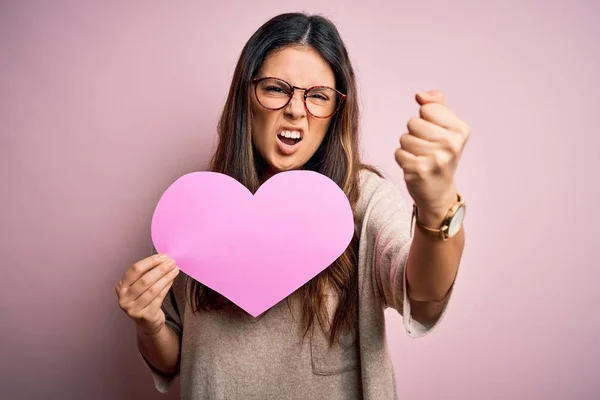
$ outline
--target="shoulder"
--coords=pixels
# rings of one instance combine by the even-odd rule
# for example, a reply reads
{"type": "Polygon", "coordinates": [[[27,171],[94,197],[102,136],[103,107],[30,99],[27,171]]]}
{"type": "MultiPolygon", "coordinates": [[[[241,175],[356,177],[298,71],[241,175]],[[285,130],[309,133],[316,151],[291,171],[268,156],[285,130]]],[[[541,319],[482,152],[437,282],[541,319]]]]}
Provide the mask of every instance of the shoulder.
{"type": "Polygon", "coordinates": [[[360,193],[359,200],[357,205],[364,207],[373,202],[383,197],[392,200],[391,198],[402,198],[400,191],[396,184],[386,177],[380,172],[371,167],[363,167],[359,173],[359,177],[360,193]]]}
{"type": "Polygon", "coordinates": [[[361,194],[367,192],[372,192],[376,191],[378,187],[386,182],[387,180],[382,173],[371,167],[363,166],[359,173],[359,181],[361,194]]]}
{"type": "Polygon", "coordinates": [[[355,215],[361,223],[364,218],[370,218],[381,215],[382,217],[397,210],[405,214],[407,210],[407,206],[403,196],[397,185],[378,171],[368,167],[366,167],[360,170],[360,195],[355,210],[355,215]]]}

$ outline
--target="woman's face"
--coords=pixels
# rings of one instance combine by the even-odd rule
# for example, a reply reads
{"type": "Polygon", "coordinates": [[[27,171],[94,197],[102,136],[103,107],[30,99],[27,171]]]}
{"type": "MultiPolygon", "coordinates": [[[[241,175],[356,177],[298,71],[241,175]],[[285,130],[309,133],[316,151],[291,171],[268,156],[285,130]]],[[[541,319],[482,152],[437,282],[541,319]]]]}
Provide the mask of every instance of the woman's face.
{"type": "MultiPolygon", "coordinates": [[[[268,165],[269,169],[267,178],[278,172],[295,169],[300,169],[316,152],[323,140],[328,128],[331,118],[316,118],[306,111],[303,100],[304,91],[295,89],[293,99],[281,110],[269,110],[265,108],[258,102],[253,86],[251,92],[252,118],[252,139],[255,146],[268,165]]],[[[270,55],[263,64],[256,78],[272,77],[281,79],[296,87],[305,88],[316,86],[327,86],[335,89],[335,76],[328,64],[318,53],[307,47],[288,47],[270,55]]]]}

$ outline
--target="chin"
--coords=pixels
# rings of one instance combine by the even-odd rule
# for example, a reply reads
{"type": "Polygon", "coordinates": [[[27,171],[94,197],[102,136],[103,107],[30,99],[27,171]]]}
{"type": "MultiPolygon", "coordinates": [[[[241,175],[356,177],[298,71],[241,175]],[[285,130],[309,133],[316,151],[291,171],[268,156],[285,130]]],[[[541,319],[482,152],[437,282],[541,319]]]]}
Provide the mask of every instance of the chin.
{"type": "Polygon", "coordinates": [[[290,159],[287,157],[276,156],[268,162],[270,169],[276,173],[288,171],[301,169],[305,163],[300,163],[296,158],[290,159]]]}
{"type": "Polygon", "coordinates": [[[300,169],[301,167],[294,165],[289,165],[273,164],[269,166],[275,173],[283,172],[300,169]]]}

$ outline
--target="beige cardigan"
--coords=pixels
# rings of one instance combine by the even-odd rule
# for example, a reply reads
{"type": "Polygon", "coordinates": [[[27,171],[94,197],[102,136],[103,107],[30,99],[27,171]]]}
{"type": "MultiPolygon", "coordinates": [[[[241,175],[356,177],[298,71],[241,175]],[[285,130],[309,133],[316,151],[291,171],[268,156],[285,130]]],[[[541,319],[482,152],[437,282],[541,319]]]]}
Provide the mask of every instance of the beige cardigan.
{"type": "MultiPolygon", "coordinates": [[[[328,349],[326,336],[319,328],[303,340],[302,336],[301,311],[293,295],[289,304],[285,300],[276,305],[261,318],[255,320],[235,306],[229,306],[217,312],[203,312],[198,315],[192,314],[187,302],[183,272],[179,275],[163,305],[168,325],[182,336],[180,374],[182,398],[191,400],[208,399],[214,400],[289,399],[355,399],[376,400],[397,399],[394,373],[386,342],[384,310],[390,306],[402,314],[407,334],[413,337],[423,336],[439,323],[446,311],[432,325],[424,326],[413,320],[405,289],[406,285],[405,267],[410,245],[410,211],[397,188],[389,181],[363,169],[361,173],[361,195],[357,205],[356,228],[360,234],[358,267],[359,293],[359,317],[356,333],[345,337],[342,343],[328,349]]],[[[156,387],[161,392],[166,392],[175,378],[162,375],[148,364],[156,387]]],[[[336,307],[335,297],[331,296],[328,303],[331,311],[336,307]]]]}

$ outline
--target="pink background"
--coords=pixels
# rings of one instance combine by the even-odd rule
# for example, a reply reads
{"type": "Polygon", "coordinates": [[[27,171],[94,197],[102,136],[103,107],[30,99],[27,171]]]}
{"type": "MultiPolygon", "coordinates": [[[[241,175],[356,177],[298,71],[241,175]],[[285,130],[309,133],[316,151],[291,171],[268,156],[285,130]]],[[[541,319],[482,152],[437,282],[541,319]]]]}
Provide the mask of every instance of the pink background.
{"type": "Polygon", "coordinates": [[[290,2],[177,2],[1,2],[0,9],[0,167],[2,182],[0,221],[1,245],[0,397],[8,399],[143,399],[176,398],[177,389],[165,398],[158,395],[136,352],[133,325],[118,308],[113,286],[130,264],[150,253],[150,217],[161,192],[180,175],[204,167],[214,142],[216,119],[224,101],[235,63],[245,41],[261,23],[279,12],[303,10],[329,15],[339,26],[357,70],[363,107],[363,148],[366,159],[382,169],[400,186],[403,177],[392,156],[407,120],[417,112],[413,92],[435,88],[445,91],[450,106],[474,128],[458,174],[458,183],[469,204],[467,246],[455,296],[444,323],[431,336],[413,341],[402,332],[400,317],[389,311],[389,338],[402,399],[588,399],[600,397],[600,319],[598,315],[600,264],[597,241],[600,222],[598,206],[598,126],[600,7],[597,1],[457,2],[435,1],[350,3],[341,0],[323,5],[320,1],[290,2]]]}

